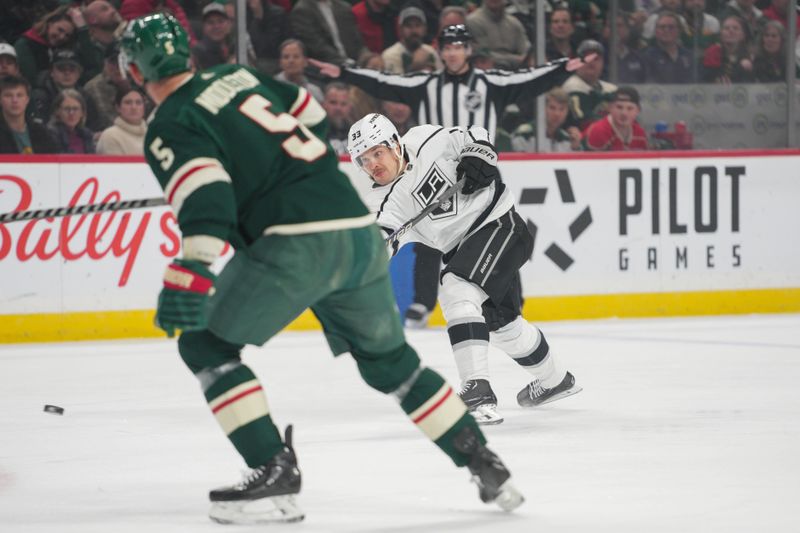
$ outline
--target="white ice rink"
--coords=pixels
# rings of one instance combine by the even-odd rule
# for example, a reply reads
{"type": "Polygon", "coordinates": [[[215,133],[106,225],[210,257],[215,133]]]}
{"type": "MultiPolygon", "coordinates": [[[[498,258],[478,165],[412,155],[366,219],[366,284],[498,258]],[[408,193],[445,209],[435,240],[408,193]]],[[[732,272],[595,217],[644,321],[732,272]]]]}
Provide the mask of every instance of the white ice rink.
{"type": "MultiPolygon", "coordinates": [[[[406,418],[394,401],[366,388],[349,357],[331,358],[320,333],[283,333],[264,348],[246,350],[245,359],[262,379],[277,424],[293,423],[304,488],[299,500],[308,517],[300,524],[254,527],[219,526],[206,519],[208,489],[239,480],[243,465],[209,413],[196,382],[179,359],[174,341],[104,342],[0,347],[0,532],[161,533],[244,531],[329,532],[530,532],[644,533],[659,532],[800,532],[800,314],[717,318],[597,321],[541,324],[551,346],[585,389],[578,395],[539,410],[523,410],[515,405],[515,395],[529,376],[498,351],[491,356],[493,380],[506,423],[486,429],[492,446],[504,459],[528,501],[510,516],[481,503],[465,469],[456,469],[406,418]],[[65,407],[64,417],[42,412],[46,403],[65,407]]],[[[444,330],[410,333],[425,362],[455,382],[456,372],[444,330]]]]}

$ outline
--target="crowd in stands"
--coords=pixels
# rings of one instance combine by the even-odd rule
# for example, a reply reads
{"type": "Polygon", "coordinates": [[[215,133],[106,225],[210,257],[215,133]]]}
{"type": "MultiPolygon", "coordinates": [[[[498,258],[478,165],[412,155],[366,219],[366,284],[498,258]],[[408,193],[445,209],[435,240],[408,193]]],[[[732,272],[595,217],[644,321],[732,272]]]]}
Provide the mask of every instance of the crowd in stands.
{"type": "MultiPolygon", "coordinates": [[[[142,155],[146,116],[154,107],[145,94],[120,72],[117,45],[128,20],[157,11],[170,11],[189,32],[194,64],[200,69],[238,61],[243,56],[252,67],[283,81],[304,87],[323,104],[330,118],[330,140],[338,153],[345,153],[348,127],[367,112],[385,113],[403,133],[419,119],[404,102],[377,99],[375,95],[322,74],[309,60],[402,74],[424,71],[448,75],[438,37],[442,28],[462,24],[472,36],[467,46],[472,69],[518,71],[535,65],[535,0],[246,0],[246,50],[237,54],[235,2],[226,0],[32,0],[6,3],[0,9],[0,153],[57,153],[142,155]]],[[[525,151],[634,150],[663,145],[652,142],[636,120],[642,106],[636,84],[696,84],[777,83],[787,80],[787,53],[800,54],[800,46],[786,41],[789,16],[800,17],[788,0],[620,0],[616,20],[611,20],[608,0],[546,0],[546,60],[597,55],[597,60],[587,63],[545,96],[545,138],[537,142],[534,99],[523,96],[506,107],[493,133],[499,150],[525,151]]]]}

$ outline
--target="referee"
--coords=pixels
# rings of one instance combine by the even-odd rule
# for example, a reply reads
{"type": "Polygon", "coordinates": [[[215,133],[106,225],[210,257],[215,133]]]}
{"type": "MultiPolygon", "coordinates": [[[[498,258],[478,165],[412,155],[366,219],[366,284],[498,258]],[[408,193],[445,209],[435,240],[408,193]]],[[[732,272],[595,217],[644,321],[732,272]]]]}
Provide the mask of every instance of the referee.
{"type": "MultiPolygon", "coordinates": [[[[383,73],[369,69],[342,67],[309,58],[309,64],[320,69],[320,74],[357,86],[375,98],[403,103],[410,107],[419,124],[432,124],[446,127],[479,125],[485,128],[494,142],[498,119],[508,104],[515,102],[522,94],[535,97],[564,82],[581,63],[582,59],[558,60],[537,68],[527,68],[514,71],[496,70],[486,71],[472,67],[470,63],[472,36],[464,24],[445,26],[438,36],[439,54],[445,68],[434,72],[419,72],[402,75],[383,73]]],[[[405,316],[405,327],[424,328],[436,303],[441,256],[437,251],[418,244],[414,248],[415,255],[414,280],[414,301],[407,310],[405,316]]],[[[587,56],[586,61],[594,59],[587,56]]]]}
{"type": "Polygon", "coordinates": [[[581,60],[557,60],[540,67],[526,68],[514,71],[475,69],[470,64],[472,36],[464,24],[447,26],[441,30],[438,41],[444,69],[432,72],[419,72],[402,75],[383,73],[369,69],[344,67],[309,59],[310,64],[320,69],[322,75],[355,85],[376,98],[403,103],[410,106],[418,124],[432,124],[446,127],[479,125],[488,130],[493,141],[499,118],[507,105],[514,102],[523,94],[537,96],[564,82],[580,64],[581,60]]]}

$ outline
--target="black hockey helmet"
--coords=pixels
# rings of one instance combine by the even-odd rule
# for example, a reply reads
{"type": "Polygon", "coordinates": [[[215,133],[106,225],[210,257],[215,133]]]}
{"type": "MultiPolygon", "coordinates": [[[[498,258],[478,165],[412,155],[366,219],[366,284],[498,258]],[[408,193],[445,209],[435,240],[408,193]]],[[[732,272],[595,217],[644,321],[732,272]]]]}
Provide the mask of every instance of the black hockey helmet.
{"type": "Polygon", "coordinates": [[[447,44],[457,43],[468,44],[472,41],[473,37],[467,28],[464,24],[459,24],[455,25],[450,25],[443,28],[440,33],[438,38],[438,42],[440,46],[447,44]]]}

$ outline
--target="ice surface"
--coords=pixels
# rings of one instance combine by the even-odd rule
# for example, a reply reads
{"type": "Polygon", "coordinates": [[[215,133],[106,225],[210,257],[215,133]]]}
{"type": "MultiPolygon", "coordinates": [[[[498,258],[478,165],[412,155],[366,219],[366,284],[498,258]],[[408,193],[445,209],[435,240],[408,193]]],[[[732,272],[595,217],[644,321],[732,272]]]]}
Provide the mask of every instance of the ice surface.
{"type": "MultiPolygon", "coordinates": [[[[516,407],[515,393],[529,380],[527,374],[499,351],[491,354],[492,377],[506,423],[486,429],[491,443],[508,465],[528,502],[510,516],[481,503],[466,471],[456,468],[411,425],[393,400],[372,391],[361,381],[349,356],[332,359],[319,333],[284,333],[261,349],[247,349],[245,359],[262,379],[277,424],[295,423],[296,448],[305,480],[300,502],[308,516],[304,523],[265,527],[220,526],[207,520],[207,489],[239,480],[242,463],[209,414],[196,382],[179,359],[174,341],[98,342],[0,347],[0,532],[163,533],[239,531],[344,532],[614,532],[799,532],[800,524],[800,315],[542,323],[551,347],[584,388],[583,393],[535,411],[516,407]],[[42,412],[47,403],[65,407],[64,417],[42,412]]],[[[455,383],[457,375],[445,332],[436,329],[409,334],[425,361],[455,383]]]]}

